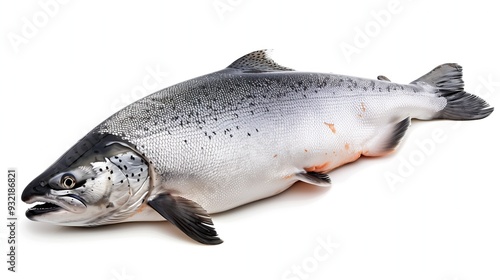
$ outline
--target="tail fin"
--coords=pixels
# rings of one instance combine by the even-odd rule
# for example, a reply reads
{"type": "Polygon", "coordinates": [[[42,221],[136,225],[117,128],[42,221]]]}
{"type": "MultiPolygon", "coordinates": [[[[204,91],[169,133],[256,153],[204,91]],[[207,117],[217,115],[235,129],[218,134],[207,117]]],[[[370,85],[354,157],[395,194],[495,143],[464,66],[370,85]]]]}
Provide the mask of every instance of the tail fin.
{"type": "Polygon", "coordinates": [[[439,119],[464,120],[472,120],[485,118],[493,112],[494,108],[492,107],[485,101],[479,97],[464,91],[464,83],[462,79],[462,67],[457,64],[448,63],[438,66],[430,72],[411,83],[414,84],[421,85],[425,87],[431,86],[435,90],[438,96],[446,98],[447,104],[445,108],[439,112],[437,114],[434,118],[439,119]]]}

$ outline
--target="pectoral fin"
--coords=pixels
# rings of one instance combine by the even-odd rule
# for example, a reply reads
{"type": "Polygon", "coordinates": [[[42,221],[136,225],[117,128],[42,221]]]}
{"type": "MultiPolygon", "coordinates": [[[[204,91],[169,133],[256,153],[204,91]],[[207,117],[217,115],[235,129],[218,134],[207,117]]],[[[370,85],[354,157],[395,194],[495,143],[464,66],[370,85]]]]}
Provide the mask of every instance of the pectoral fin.
{"type": "Polygon", "coordinates": [[[167,220],[176,226],[187,235],[193,239],[201,243],[211,245],[216,245],[223,242],[218,236],[213,226],[213,222],[207,212],[199,205],[195,202],[182,197],[169,194],[161,194],[148,201],[148,204],[167,220]]]}

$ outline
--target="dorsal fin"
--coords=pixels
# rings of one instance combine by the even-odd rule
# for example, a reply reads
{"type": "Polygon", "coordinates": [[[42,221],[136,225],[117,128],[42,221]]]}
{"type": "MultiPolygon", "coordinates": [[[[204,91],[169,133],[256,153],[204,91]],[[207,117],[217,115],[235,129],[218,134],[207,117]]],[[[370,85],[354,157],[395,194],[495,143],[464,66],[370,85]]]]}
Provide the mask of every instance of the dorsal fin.
{"type": "Polygon", "coordinates": [[[248,73],[268,72],[279,71],[292,71],[294,70],[280,65],[270,58],[270,50],[258,50],[245,55],[241,57],[235,61],[230,65],[226,68],[232,68],[241,70],[248,73]]]}
{"type": "Polygon", "coordinates": [[[386,76],[382,75],[380,75],[376,78],[381,81],[386,81],[391,82],[390,79],[389,80],[386,76]]]}

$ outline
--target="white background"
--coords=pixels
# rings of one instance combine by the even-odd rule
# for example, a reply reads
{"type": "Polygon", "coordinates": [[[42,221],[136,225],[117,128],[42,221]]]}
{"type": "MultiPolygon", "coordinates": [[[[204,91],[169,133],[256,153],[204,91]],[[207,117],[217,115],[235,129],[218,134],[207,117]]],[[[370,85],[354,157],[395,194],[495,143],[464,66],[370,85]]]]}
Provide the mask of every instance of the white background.
{"type": "MultiPolygon", "coordinates": [[[[264,48],[274,48],[276,60],[286,66],[305,71],[330,72],[372,78],[382,74],[397,82],[410,82],[443,62],[457,62],[463,66],[466,90],[478,94],[498,108],[500,91],[498,10],[491,1],[388,1],[250,1],[244,0],[158,1],[71,1],[51,6],[48,12],[41,6],[49,0],[34,1],[2,1],[0,8],[1,143],[1,172],[12,166],[18,169],[19,181],[18,192],[87,132],[118,109],[140,97],[141,90],[149,93],[187,79],[221,69],[245,53],[264,48]],[[345,54],[347,44],[357,53],[345,54]],[[152,78],[151,71],[165,72],[152,78]]],[[[6,272],[7,227],[0,226],[2,264],[0,268],[2,279],[253,279],[436,279],[441,280],[500,279],[500,201],[498,132],[500,112],[494,112],[488,119],[469,122],[414,122],[398,152],[388,157],[363,159],[331,172],[333,186],[328,189],[298,184],[281,195],[236,209],[213,217],[218,232],[225,242],[218,246],[203,246],[192,241],[167,222],[125,224],[89,229],[67,228],[32,222],[23,217],[27,205],[20,203],[18,209],[18,274],[6,272]],[[328,251],[321,246],[325,242],[335,243],[328,251]],[[391,183],[386,176],[401,179],[391,183]]],[[[6,224],[6,181],[1,192],[0,215],[6,224]]]]}

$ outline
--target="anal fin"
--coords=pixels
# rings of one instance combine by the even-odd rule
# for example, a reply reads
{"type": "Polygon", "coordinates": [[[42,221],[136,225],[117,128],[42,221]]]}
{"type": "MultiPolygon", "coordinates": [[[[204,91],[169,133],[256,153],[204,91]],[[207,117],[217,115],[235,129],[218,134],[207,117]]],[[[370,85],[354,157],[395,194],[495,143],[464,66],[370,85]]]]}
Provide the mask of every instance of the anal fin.
{"type": "Polygon", "coordinates": [[[396,149],[407,130],[410,125],[410,116],[398,122],[386,125],[381,131],[377,131],[377,134],[366,143],[363,148],[363,155],[368,156],[379,156],[384,155],[391,152],[396,149]]]}
{"type": "Polygon", "coordinates": [[[330,177],[326,174],[315,172],[301,172],[303,173],[298,173],[297,176],[298,180],[314,185],[316,185],[322,187],[330,187],[331,185],[331,181],[330,177]]]}
{"type": "Polygon", "coordinates": [[[148,201],[148,204],[167,220],[176,226],[187,235],[193,239],[201,243],[211,245],[216,245],[223,242],[218,236],[213,226],[213,222],[207,212],[199,205],[195,202],[179,196],[174,196],[170,194],[161,194],[148,201]]]}

